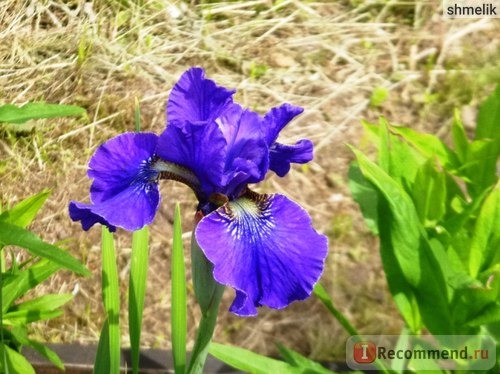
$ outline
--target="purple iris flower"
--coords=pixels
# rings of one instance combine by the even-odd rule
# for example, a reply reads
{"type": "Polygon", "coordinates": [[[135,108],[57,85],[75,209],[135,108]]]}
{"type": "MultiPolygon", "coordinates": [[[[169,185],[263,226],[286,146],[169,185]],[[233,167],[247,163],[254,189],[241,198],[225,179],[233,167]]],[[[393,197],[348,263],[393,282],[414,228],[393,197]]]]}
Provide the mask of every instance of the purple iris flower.
{"type": "Polygon", "coordinates": [[[284,145],[276,142],[280,130],[296,116],[302,112],[302,108],[286,104],[272,109],[264,117],[242,108],[231,100],[233,92],[219,86],[204,77],[203,69],[193,68],[184,73],[173,89],[167,105],[168,126],[159,139],[157,152],[160,158],[179,164],[193,171],[200,181],[201,188],[197,193],[201,210],[205,215],[198,224],[195,231],[196,240],[207,258],[214,266],[213,274],[216,281],[236,289],[236,296],[229,310],[236,314],[246,316],[257,314],[257,307],[264,305],[273,308],[282,308],[294,301],[307,298],[321,275],[327,253],[327,238],[314,230],[311,219],[304,209],[283,195],[260,195],[248,189],[248,184],[262,181],[270,169],[282,177],[289,172],[291,162],[304,163],[311,160],[313,147],[309,140],[302,140],[293,145],[284,145]]]}
{"type": "Polygon", "coordinates": [[[301,140],[293,145],[285,145],[277,142],[278,133],[303,109],[289,104],[282,105],[261,116],[234,103],[232,97],[235,91],[221,87],[205,77],[202,68],[192,68],[183,74],[172,90],[167,105],[167,127],[159,137],[146,133],[124,134],[112,139],[101,146],[90,161],[89,177],[94,178],[91,190],[91,204],[70,203],[71,219],[80,220],[85,230],[97,223],[104,224],[113,229],[117,226],[132,231],[152,222],[159,203],[158,180],[164,178],[178,180],[190,186],[196,194],[203,217],[195,228],[195,238],[206,257],[213,265],[213,274],[216,281],[235,289],[236,296],[230,308],[231,312],[244,316],[256,315],[259,305],[279,309],[295,301],[307,298],[321,275],[328,249],[327,238],[314,230],[309,214],[296,203],[281,194],[257,194],[249,189],[248,185],[262,181],[270,169],[280,176],[288,174],[291,163],[304,163],[313,159],[313,145],[308,139],[301,140]]]}

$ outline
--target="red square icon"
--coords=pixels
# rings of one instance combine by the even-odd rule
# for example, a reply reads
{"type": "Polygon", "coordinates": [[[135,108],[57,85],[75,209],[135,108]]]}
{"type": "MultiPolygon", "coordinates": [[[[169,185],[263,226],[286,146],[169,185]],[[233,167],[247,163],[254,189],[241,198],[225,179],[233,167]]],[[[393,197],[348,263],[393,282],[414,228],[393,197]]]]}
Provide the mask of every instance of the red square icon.
{"type": "Polygon", "coordinates": [[[376,357],[376,345],[371,342],[358,342],[354,344],[353,351],[353,357],[355,362],[365,364],[374,362],[376,357]]]}

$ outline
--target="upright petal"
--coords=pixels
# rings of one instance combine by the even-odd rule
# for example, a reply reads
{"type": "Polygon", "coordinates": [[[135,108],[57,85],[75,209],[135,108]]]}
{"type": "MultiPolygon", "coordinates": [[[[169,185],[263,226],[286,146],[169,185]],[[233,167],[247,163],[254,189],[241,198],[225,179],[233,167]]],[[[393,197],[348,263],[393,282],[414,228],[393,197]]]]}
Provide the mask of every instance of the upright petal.
{"type": "Polygon", "coordinates": [[[256,113],[249,110],[245,110],[236,104],[231,104],[221,115],[216,121],[220,128],[223,134],[227,144],[224,172],[225,174],[225,193],[229,195],[243,185],[250,183],[256,183],[264,179],[269,166],[268,148],[264,136],[261,117],[256,113]]]}
{"type": "Polygon", "coordinates": [[[270,147],[277,139],[280,131],[295,117],[303,112],[303,108],[299,107],[286,103],[278,107],[273,108],[265,115],[264,119],[266,135],[266,139],[270,147]]]}
{"type": "Polygon", "coordinates": [[[186,122],[195,123],[212,121],[217,118],[227,104],[232,103],[232,96],[235,91],[216,85],[214,81],[205,78],[205,73],[203,69],[199,68],[191,68],[182,75],[171,91],[167,105],[167,119],[169,123],[175,121],[179,126],[186,122]]]}
{"type": "Polygon", "coordinates": [[[160,136],[157,151],[159,157],[167,161],[175,163],[191,170],[197,177],[201,185],[201,190],[197,192],[207,196],[221,188],[225,162],[226,142],[221,131],[214,121],[202,125],[186,122],[182,125],[170,124],[160,136]]]}
{"type": "Polygon", "coordinates": [[[278,107],[272,109],[264,116],[264,121],[266,132],[266,139],[270,148],[269,159],[270,157],[270,164],[269,168],[281,177],[285,176],[290,169],[290,163],[306,163],[313,159],[313,145],[311,141],[307,139],[303,139],[299,141],[294,145],[286,145],[276,142],[280,131],[298,114],[302,113],[303,109],[289,104],[284,104],[278,107]]]}
{"type": "Polygon", "coordinates": [[[308,139],[303,139],[298,141],[295,145],[286,145],[276,142],[271,146],[269,155],[270,157],[270,164],[269,168],[275,172],[278,176],[283,177],[289,172],[292,163],[297,163],[301,164],[309,162],[313,159],[313,143],[308,139]]]}
{"type": "Polygon", "coordinates": [[[147,168],[147,164],[154,156],[158,140],[158,136],[152,133],[124,133],[103,143],[96,151],[89,163],[89,169],[88,173],[89,177],[94,179],[91,188],[91,200],[94,202],[104,201],[114,196],[130,186],[136,180],[141,177],[147,178],[155,176],[153,174],[149,176],[144,174],[149,172],[154,174],[154,171],[147,168]]]}
{"type": "Polygon", "coordinates": [[[257,314],[257,307],[264,306],[279,309],[285,307],[295,300],[303,300],[311,294],[314,285],[321,275],[328,249],[327,238],[314,230],[310,216],[299,205],[282,195],[258,195],[253,193],[226,204],[203,218],[196,228],[196,238],[200,247],[214,267],[214,277],[217,282],[233,287],[236,291],[236,297],[229,310],[237,315],[248,316],[257,314]]]}

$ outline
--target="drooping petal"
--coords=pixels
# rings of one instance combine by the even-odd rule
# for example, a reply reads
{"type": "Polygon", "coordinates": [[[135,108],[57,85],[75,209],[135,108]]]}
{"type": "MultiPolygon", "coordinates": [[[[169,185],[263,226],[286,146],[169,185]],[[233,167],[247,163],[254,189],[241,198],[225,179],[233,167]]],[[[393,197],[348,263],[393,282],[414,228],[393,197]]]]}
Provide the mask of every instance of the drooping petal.
{"type": "Polygon", "coordinates": [[[202,125],[186,122],[181,127],[171,123],[159,137],[157,152],[158,156],[164,160],[186,167],[194,173],[200,182],[202,191],[205,195],[209,195],[221,187],[225,162],[226,143],[222,133],[215,122],[210,122],[202,125]]]}
{"type": "Polygon", "coordinates": [[[269,155],[270,157],[270,164],[269,168],[282,178],[284,176],[289,172],[291,163],[297,163],[301,164],[309,162],[313,159],[313,143],[308,139],[303,139],[298,141],[295,145],[286,145],[275,142],[271,147],[269,155]]]}
{"type": "Polygon", "coordinates": [[[94,203],[106,200],[116,195],[130,186],[138,179],[142,178],[147,180],[153,178],[155,171],[148,168],[147,164],[151,159],[155,153],[158,139],[158,136],[152,133],[124,133],[103,143],[96,151],[89,163],[89,169],[88,173],[89,177],[94,179],[91,188],[91,199],[94,203]],[[152,175],[144,175],[150,173],[152,175]]]}
{"type": "Polygon", "coordinates": [[[264,118],[265,128],[266,133],[265,136],[269,146],[271,146],[277,139],[280,131],[295,117],[303,112],[303,108],[286,103],[278,107],[273,108],[266,114],[264,118]]]}
{"type": "Polygon", "coordinates": [[[258,114],[249,110],[245,110],[236,104],[231,104],[221,115],[216,121],[223,134],[227,144],[225,154],[225,164],[224,171],[225,175],[224,192],[229,195],[240,186],[249,183],[256,183],[264,179],[266,173],[269,165],[268,148],[264,137],[262,126],[262,119],[258,114]]]}
{"type": "Polygon", "coordinates": [[[316,232],[312,226],[311,218],[303,208],[283,195],[257,195],[252,193],[228,203],[203,218],[198,224],[195,234],[200,247],[208,259],[214,266],[214,277],[219,283],[233,287],[236,291],[236,297],[229,310],[237,315],[248,316],[257,314],[257,307],[264,306],[279,309],[285,307],[295,300],[303,300],[310,295],[323,270],[328,246],[326,237],[316,232]]]}
{"type": "Polygon", "coordinates": [[[71,218],[75,221],[81,221],[83,230],[87,230],[96,223],[100,223],[109,227],[112,232],[115,227],[120,227],[130,231],[135,231],[151,223],[153,220],[159,204],[159,194],[157,185],[145,185],[137,183],[114,196],[104,201],[92,204],[87,204],[75,202],[70,203],[69,209],[71,218]]]}
{"type": "Polygon", "coordinates": [[[81,221],[83,229],[87,230],[96,223],[101,223],[112,229],[119,227],[132,231],[152,222],[159,205],[159,195],[157,183],[159,171],[154,168],[156,146],[158,138],[155,134],[147,133],[124,133],[106,142],[99,147],[89,163],[88,177],[94,178],[91,188],[91,204],[72,202],[69,208],[71,218],[76,221],[81,221]]]}
{"type": "Polygon", "coordinates": [[[195,123],[212,121],[219,116],[224,109],[226,105],[232,103],[232,96],[236,90],[229,90],[223,87],[216,85],[214,81],[205,78],[205,73],[203,69],[199,68],[191,68],[182,75],[171,91],[167,105],[167,117],[168,123],[174,122],[181,126],[186,122],[195,123]]]}
{"type": "Polygon", "coordinates": [[[111,225],[102,217],[92,212],[93,204],[88,204],[71,201],[69,205],[69,215],[73,221],[80,221],[83,229],[87,232],[94,224],[99,223],[108,227],[111,232],[116,231],[116,227],[111,225]]]}

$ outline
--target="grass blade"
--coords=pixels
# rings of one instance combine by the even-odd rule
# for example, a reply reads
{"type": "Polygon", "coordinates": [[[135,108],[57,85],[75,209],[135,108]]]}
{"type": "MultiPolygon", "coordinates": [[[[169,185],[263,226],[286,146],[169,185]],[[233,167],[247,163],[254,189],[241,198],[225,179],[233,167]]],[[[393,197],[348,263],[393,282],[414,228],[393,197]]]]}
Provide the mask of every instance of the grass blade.
{"type": "MultiPolygon", "coordinates": [[[[119,317],[119,295],[118,274],[116,262],[116,256],[113,236],[106,227],[102,227],[102,290],[103,302],[107,318],[107,329],[103,328],[100,339],[108,337],[108,345],[99,343],[99,349],[96,358],[96,366],[101,356],[108,357],[109,363],[109,371],[102,373],[117,374],[120,372],[120,340],[119,317]]],[[[95,369],[95,373],[101,373],[95,369]]]]}
{"type": "Polygon", "coordinates": [[[171,272],[171,295],[172,299],[171,314],[172,348],[175,373],[184,373],[186,366],[186,346],[187,324],[186,284],[184,255],[184,251],[182,239],[182,232],[180,210],[178,202],[175,208],[173,238],[172,263],[171,272]]]}
{"type": "Polygon", "coordinates": [[[149,230],[147,226],[133,233],[132,244],[132,250],[131,265],[129,283],[129,328],[131,351],[131,357],[133,373],[138,373],[139,363],[141,330],[145,296],[149,256],[149,230]]]}

